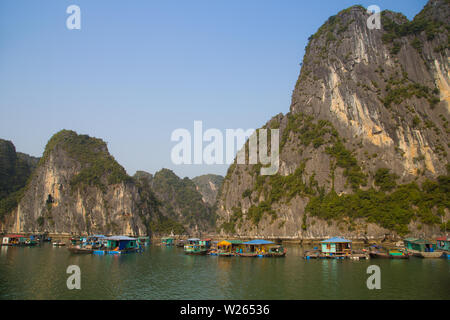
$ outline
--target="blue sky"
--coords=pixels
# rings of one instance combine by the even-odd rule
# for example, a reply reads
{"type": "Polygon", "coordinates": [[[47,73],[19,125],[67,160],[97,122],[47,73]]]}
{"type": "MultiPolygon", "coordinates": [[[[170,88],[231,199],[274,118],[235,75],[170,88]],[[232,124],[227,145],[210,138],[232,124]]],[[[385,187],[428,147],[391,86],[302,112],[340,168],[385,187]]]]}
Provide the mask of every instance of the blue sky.
{"type": "Polygon", "coordinates": [[[102,0],[41,0],[0,0],[0,138],[13,141],[18,151],[41,157],[47,140],[60,129],[69,129],[100,138],[108,142],[109,151],[132,176],[137,169],[153,173],[163,167],[172,169],[179,175],[192,177],[207,173],[225,174],[227,166],[188,165],[174,166],[170,158],[170,152],[175,143],[170,140],[171,132],[178,128],[185,128],[193,132],[193,120],[202,120],[204,129],[259,128],[275,114],[288,112],[293,88],[297,79],[307,40],[330,16],[354,4],[360,4],[366,7],[375,4],[382,8],[404,13],[410,19],[424,7],[426,0],[369,1],[325,0],[310,1],[292,0],[269,1],[265,0],[138,0],[124,1],[102,0]],[[81,8],[81,30],[67,30],[66,25],[66,8],[74,3],[81,8]]]}

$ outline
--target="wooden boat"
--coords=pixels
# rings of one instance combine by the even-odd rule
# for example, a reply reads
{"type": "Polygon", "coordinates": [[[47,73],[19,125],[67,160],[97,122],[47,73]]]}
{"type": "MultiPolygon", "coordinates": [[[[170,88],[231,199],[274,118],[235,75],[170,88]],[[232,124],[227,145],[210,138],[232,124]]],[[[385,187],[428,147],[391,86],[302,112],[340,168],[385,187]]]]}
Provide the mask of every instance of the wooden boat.
{"type": "Polygon", "coordinates": [[[53,247],[58,247],[67,245],[65,243],[59,240],[56,241],[52,243],[53,247]]]}
{"type": "Polygon", "coordinates": [[[320,258],[321,252],[320,250],[308,250],[306,251],[305,251],[303,256],[304,256],[305,259],[316,259],[320,258]]]}
{"type": "Polygon", "coordinates": [[[185,254],[190,255],[206,255],[208,252],[208,250],[204,249],[206,250],[199,250],[185,251],[185,254]]]}
{"type": "Polygon", "coordinates": [[[258,255],[257,253],[253,252],[244,252],[240,253],[237,253],[238,256],[243,257],[257,257],[258,255]]]}
{"type": "Polygon", "coordinates": [[[216,252],[216,255],[220,257],[231,257],[235,255],[234,253],[230,252],[216,252]]]}
{"type": "Polygon", "coordinates": [[[185,242],[184,240],[180,240],[176,243],[176,247],[183,248],[184,248],[185,242]]]}
{"type": "Polygon", "coordinates": [[[89,254],[93,253],[94,249],[90,248],[83,247],[79,246],[70,246],[67,248],[71,253],[78,254],[89,254]]]}
{"type": "Polygon", "coordinates": [[[281,246],[275,246],[270,248],[266,256],[271,257],[282,257],[286,256],[287,251],[286,248],[285,248],[281,246]]]}
{"type": "Polygon", "coordinates": [[[443,256],[444,252],[440,251],[427,252],[412,250],[408,250],[411,251],[414,256],[421,258],[439,258],[443,256]]]}
{"type": "Polygon", "coordinates": [[[409,259],[409,257],[408,253],[403,250],[399,249],[390,249],[380,248],[380,250],[376,249],[371,249],[370,253],[370,257],[372,258],[389,259],[409,259]]]}

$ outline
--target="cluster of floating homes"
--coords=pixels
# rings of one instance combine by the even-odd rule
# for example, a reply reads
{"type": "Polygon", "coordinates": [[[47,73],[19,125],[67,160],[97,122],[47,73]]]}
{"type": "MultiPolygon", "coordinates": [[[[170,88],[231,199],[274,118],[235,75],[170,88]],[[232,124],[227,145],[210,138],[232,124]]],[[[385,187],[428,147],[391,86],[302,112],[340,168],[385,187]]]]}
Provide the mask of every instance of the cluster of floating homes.
{"type": "MultiPolygon", "coordinates": [[[[368,248],[357,250],[352,249],[352,240],[339,237],[334,237],[320,242],[320,247],[316,247],[312,250],[305,251],[304,259],[352,259],[356,260],[373,258],[394,259],[407,259],[411,256],[423,258],[450,258],[450,236],[437,238],[435,242],[423,239],[411,238],[404,239],[401,246],[383,247],[374,244],[368,248]]],[[[238,256],[243,257],[285,257],[286,249],[282,246],[268,240],[258,239],[249,241],[231,240],[213,241],[209,238],[205,239],[193,238],[185,240],[179,240],[169,237],[161,238],[161,245],[182,247],[187,255],[207,255],[223,257],[238,256]]],[[[101,255],[110,254],[114,255],[138,252],[142,252],[144,248],[150,244],[150,237],[140,237],[92,235],[84,237],[80,236],[71,238],[67,249],[73,254],[96,254],[101,255]]],[[[52,239],[46,233],[28,236],[22,235],[6,235],[2,237],[1,246],[34,246],[46,241],[51,243],[52,239]]],[[[57,247],[67,245],[61,240],[52,241],[53,246],[57,247]]]]}
{"type": "Polygon", "coordinates": [[[286,249],[281,246],[276,244],[273,242],[265,240],[254,240],[245,242],[240,240],[233,240],[213,241],[210,238],[206,239],[192,238],[185,240],[178,241],[176,244],[173,238],[162,238],[161,245],[166,246],[171,246],[175,245],[184,248],[184,253],[190,255],[206,255],[226,257],[236,256],[249,257],[282,257],[286,255],[286,249]]]}
{"type": "Polygon", "coordinates": [[[437,239],[435,243],[427,240],[414,238],[408,238],[403,240],[403,245],[382,247],[374,244],[367,249],[355,250],[352,249],[352,241],[344,238],[334,237],[320,242],[320,249],[316,247],[312,250],[307,251],[303,254],[305,259],[353,259],[357,260],[362,259],[376,258],[389,259],[409,259],[410,255],[422,258],[450,258],[450,237],[441,237],[437,239]]]}
{"type": "Polygon", "coordinates": [[[149,237],[140,237],[136,238],[125,236],[110,236],[108,237],[104,235],[93,235],[86,237],[72,237],[70,240],[71,244],[68,248],[69,251],[76,254],[95,254],[100,255],[111,254],[111,255],[132,253],[137,252],[142,252],[144,247],[149,245],[150,241],[149,237]]]}
{"type": "MultiPolygon", "coordinates": [[[[70,245],[66,247],[70,252],[78,254],[92,253],[93,254],[120,254],[136,252],[141,252],[145,246],[149,246],[150,242],[149,237],[143,237],[135,238],[124,236],[112,236],[108,237],[104,235],[93,235],[85,237],[80,236],[70,238],[70,245]]],[[[1,245],[6,246],[35,246],[43,242],[52,242],[53,247],[59,247],[66,246],[65,242],[61,240],[52,241],[47,235],[33,235],[29,236],[21,235],[4,235],[2,239],[1,245]]]]}

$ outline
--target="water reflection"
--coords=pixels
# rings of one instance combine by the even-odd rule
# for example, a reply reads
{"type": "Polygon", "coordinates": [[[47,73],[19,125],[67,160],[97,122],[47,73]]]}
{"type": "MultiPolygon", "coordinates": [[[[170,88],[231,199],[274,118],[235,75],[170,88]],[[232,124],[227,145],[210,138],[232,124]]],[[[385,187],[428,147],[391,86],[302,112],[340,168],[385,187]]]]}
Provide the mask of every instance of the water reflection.
{"type": "Polygon", "coordinates": [[[450,269],[448,260],[442,259],[377,260],[363,261],[337,260],[303,260],[303,248],[297,245],[287,246],[289,252],[285,258],[255,258],[196,256],[184,255],[183,249],[157,246],[149,247],[144,253],[119,256],[107,255],[72,255],[64,248],[53,248],[50,243],[33,248],[1,247],[0,262],[0,299],[217,299],[449,299],[450,269]],[[366,270],[370,264],[380,265],[382,275],[382,290],[368,290],[366,286],[367,275],[366,270]],[[66,286],[67,276],[66,269],[71,264],[79,265],[82,273],[81,290],[68,290],[66,286]]]}

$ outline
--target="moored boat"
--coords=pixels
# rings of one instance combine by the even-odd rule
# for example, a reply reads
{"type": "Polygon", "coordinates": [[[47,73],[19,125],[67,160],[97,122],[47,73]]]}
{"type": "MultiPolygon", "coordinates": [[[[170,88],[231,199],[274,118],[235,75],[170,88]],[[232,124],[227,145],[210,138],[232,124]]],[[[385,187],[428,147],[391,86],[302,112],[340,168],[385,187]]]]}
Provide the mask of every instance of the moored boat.
{"type": "Polygon", "coordinates": [[[275,243],[273,242],[261,239],[255,239],[257,240],[253,240],[246,242],[241,243],[245,246],[245,250],[239,251],[238,256],[245,257],[272,257],[269,253],[269,248],[273,246],[275,243]]]}
{"type": "Polygon", "coordinates": [[[78,254],[89,254],[93,253],[94,250],[91,248],[84,247],[77,245],[79,246],[70,246],[67,248],[71,253],[78,254]]]}
{"type": "Polygon", "coordinates": [[[268,252],[267,255],[267,256],[274,257],[282,257],[286,256],[287,251],[286,248],[285,248],[280,245],[277,245],[270,247],[268,252]]]}
{"type": "Polygon", "coordinates": [[[65,246],[66,244],[60,240],[57,240],[52,243],[53,247],[58,247],[65,246]]]}
{"type": "Polygon", "coordinates": [[[321,251],[316,249],[314,250],[309,250],[305,251],[303,256],[304,256],[305,259],[319,259],[321,255],[321,251]]]}
{"type": "Polygon", "coordinates": [[[93,254],[103,255],[105,254],[109,254],[113,255],[118,254],[125,254],[138,252],[142,251],[140,247],[137,242],[136,238],[125,236],[112,236],[110,237],[106,237],[102,239],[102,244],[99,248],[93,249],[93,254]]]}
{"type": "Polygon", "coordinates": [[[409,259],[409,257],[408,253],[401,249],[397,248],[384,248],[380,247],[380,248],[375,247],[371,247],[370,253],[369,253],[371,258],[390,259],[409,259]]]}
{"type": "Polygon", "coordinates": [[[207,254],[209,250],[204,243],[200,243],[202,242],[200,239],[196,238],[192,238],[187,240],[187,244],[184,247],[184,253],[188,255],[205,255],[207,254]]]}
{"type": "Polygon", "coordinates": [[[410,238],[406,238],[408,239],[404,239],[405,247],[407,251],[412,253],[414,256],[422,258],[439,258],[443,256],[444,252],[436,250],[436,244],[430,241],[422,239],[410,238]]]}

